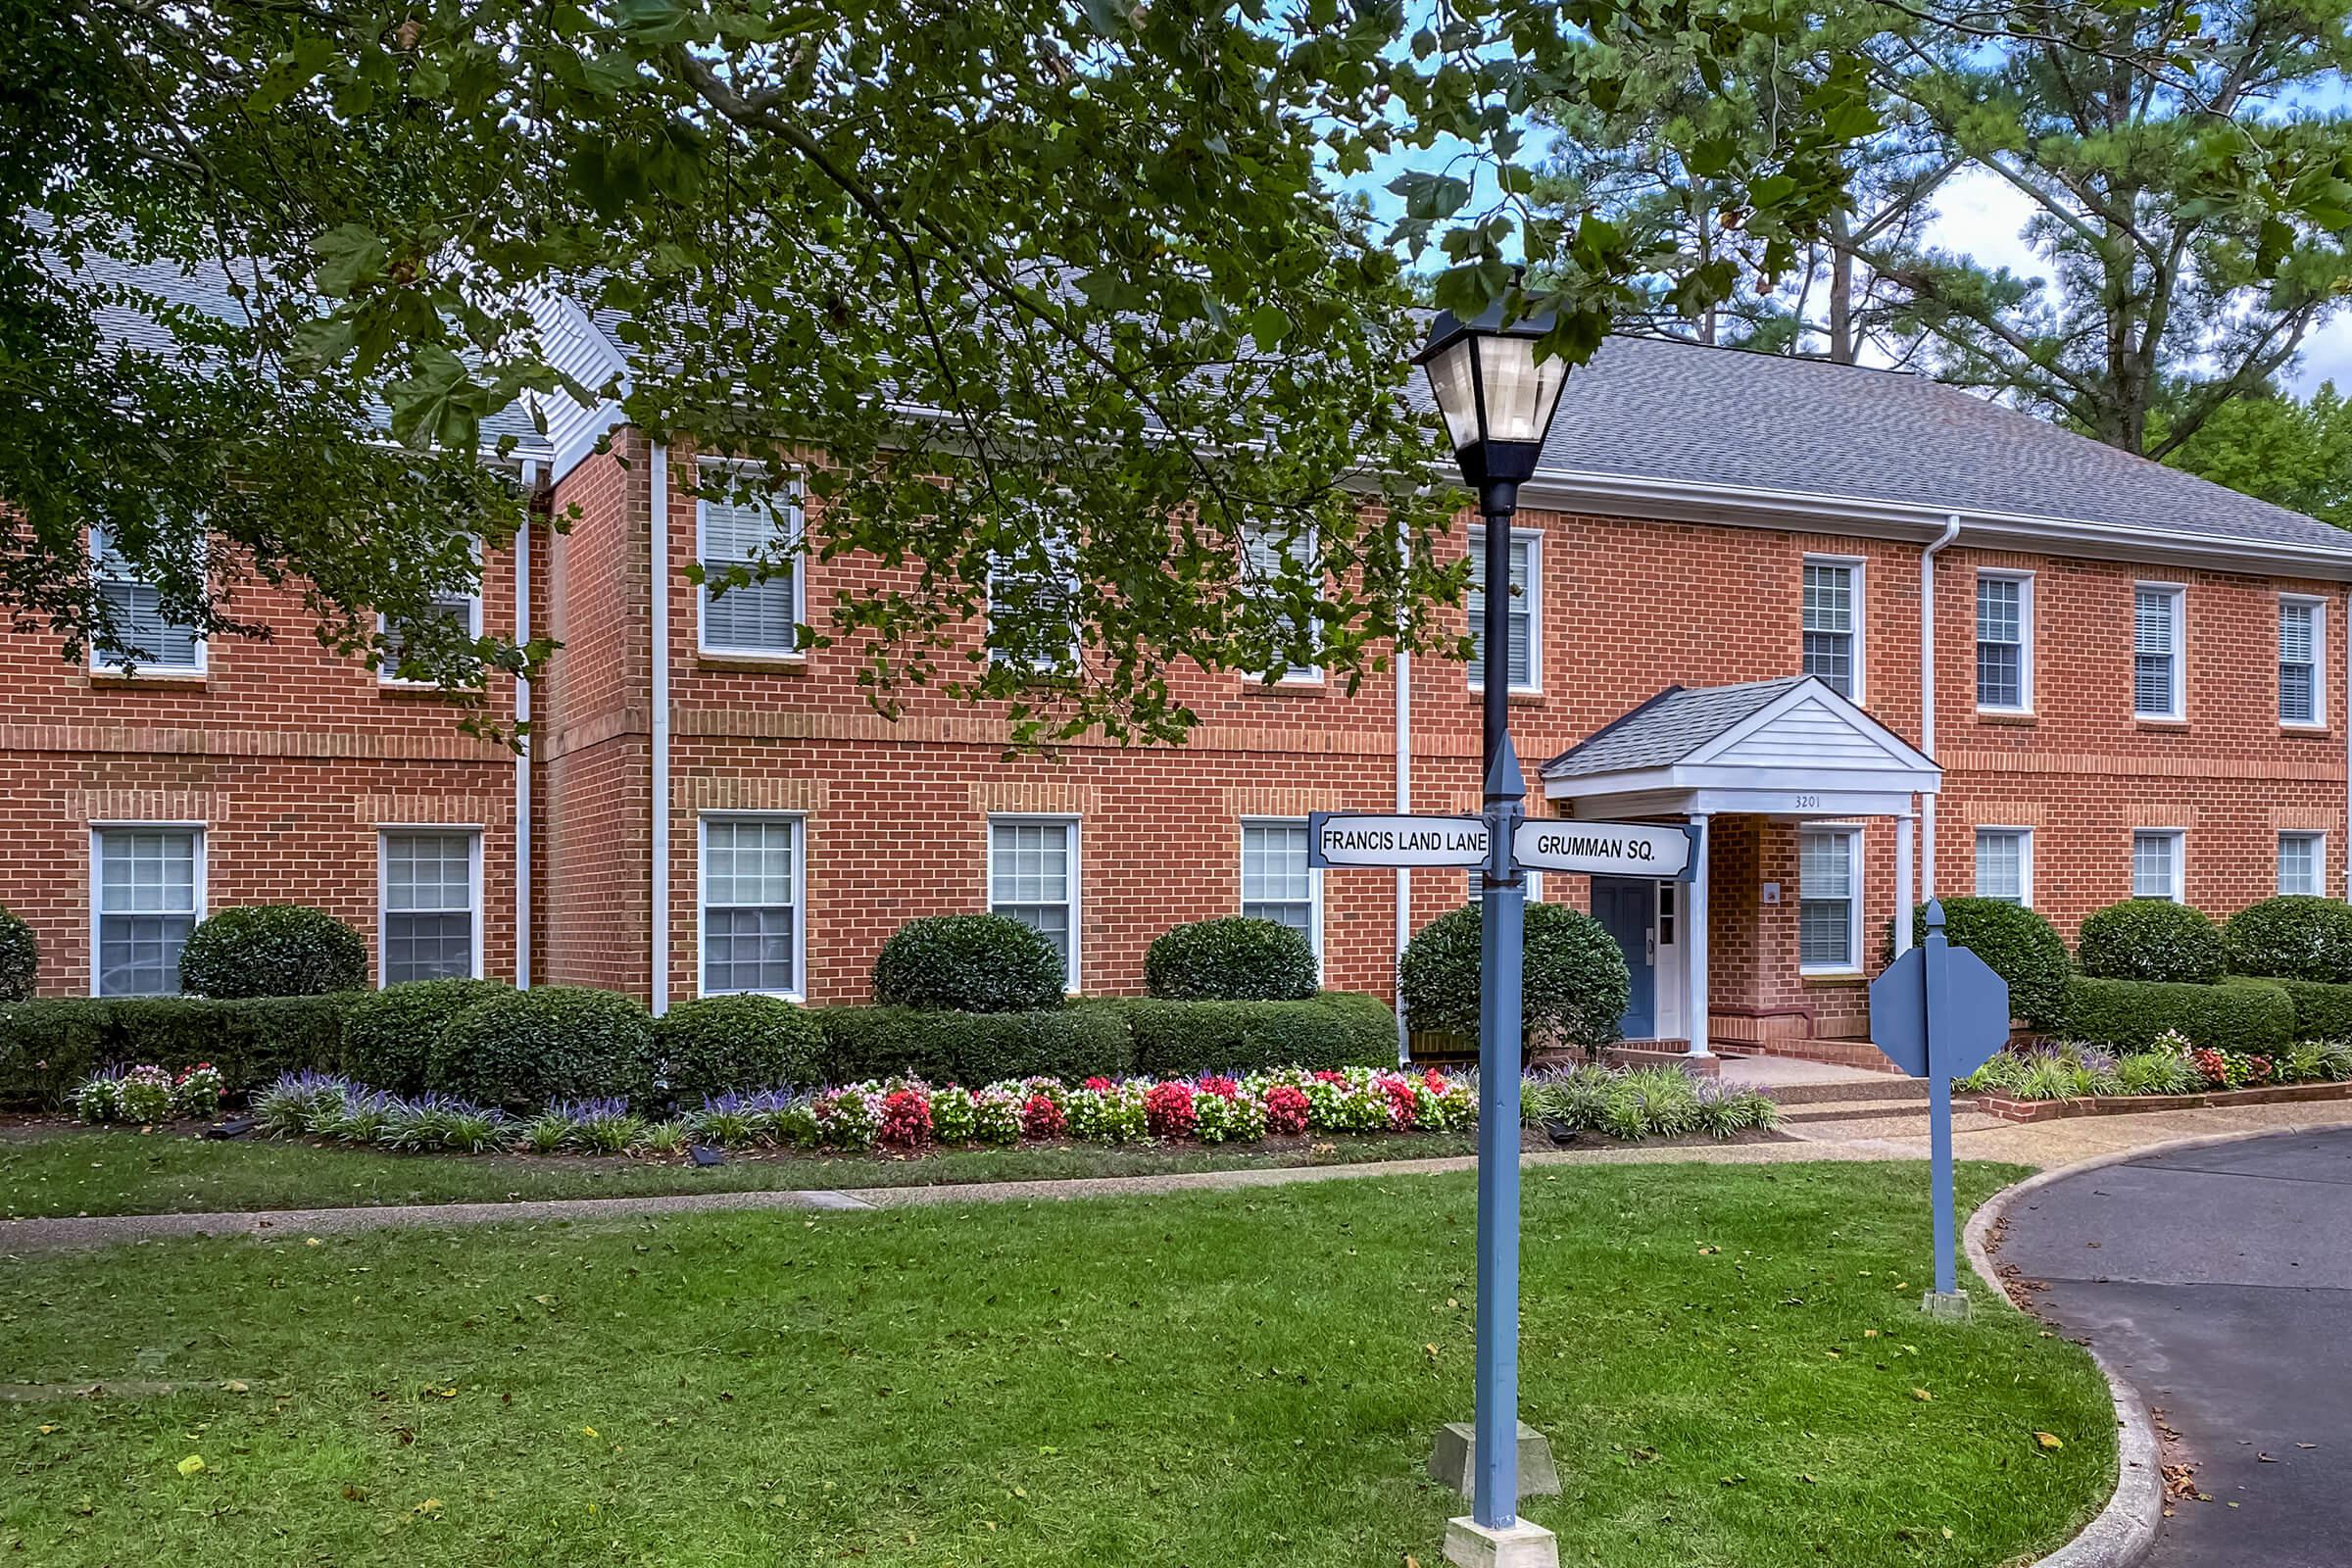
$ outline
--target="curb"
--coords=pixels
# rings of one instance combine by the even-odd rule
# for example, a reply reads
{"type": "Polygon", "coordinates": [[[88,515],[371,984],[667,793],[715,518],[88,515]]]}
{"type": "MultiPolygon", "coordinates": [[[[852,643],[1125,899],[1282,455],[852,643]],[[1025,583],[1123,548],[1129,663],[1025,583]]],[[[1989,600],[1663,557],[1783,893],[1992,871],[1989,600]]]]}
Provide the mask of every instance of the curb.
{"type": "MultiPolygon", "coordinates": [[[[2073,1541],[2035,1562],[2032,1568],[2133,1568],[2155,1545],[2163,1504],[2160,1451],[2142,1396],[2097,1348],[2086,1347],[2108,1385],[2119,1428],[2118,1484],[2110,1501],[2073,1541]]],[[[2113,1151],[2063,1166],[2043,1170],[1991,1196],[1973,1212],[1963,1232],[1964,1250],[1975,1272],[1994,1294],[2010,1299],[1995,1269],[1988,1242],[1996,1226],[2015,1201],[2066,1178],[2161,1154],[2341,1127],[2332,1123],[2309,1128],[2275,1128],[2179,1138],[2129,1150],[2113,1151]]]]}

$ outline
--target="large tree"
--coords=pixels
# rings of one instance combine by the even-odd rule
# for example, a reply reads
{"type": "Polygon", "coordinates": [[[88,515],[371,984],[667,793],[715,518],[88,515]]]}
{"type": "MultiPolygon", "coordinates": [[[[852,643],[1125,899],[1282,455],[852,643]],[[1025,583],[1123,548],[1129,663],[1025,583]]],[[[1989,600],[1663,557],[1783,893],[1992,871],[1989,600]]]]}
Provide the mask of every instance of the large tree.
{"type": "MultiPolygon", "coordinates": [[[[2170,465],[2345,528],[2352,528],[2352,405],[2329,382],[2302,401],[2267,390],[2230,400],[2212,411],[2193,434],[2172,447],[2165,460],[2170,465]]],[[[2152,424],[2161,433],[2168,411],[2160,409],[2152,424]]]]}
{"type": "Polygon", "coordinates": [[[2033,9],[2026,33],[1960,57],[1930,57],[1900,34],[1877,46],[1881,87],[1905,101],[1950,151],[1997,176],[2032,205],[2027,237],[2049,267],[2041,277],[1986,269],[1958,254],[1869,248],[1881,273],[1901,290],[1900,324],[1932,339],[1934,365],[1947,380],[1996,391],[2124,450],[2161,458],[2191,438],[2224,406],[2266,387],[2352,287],[2352,119],[2344,107],[2345,68],[2352,63],[2348,0],[2237,0],[2194,8],[2175,3],[2114,8],[2088,0],[2061,0],[2033,9]]]}

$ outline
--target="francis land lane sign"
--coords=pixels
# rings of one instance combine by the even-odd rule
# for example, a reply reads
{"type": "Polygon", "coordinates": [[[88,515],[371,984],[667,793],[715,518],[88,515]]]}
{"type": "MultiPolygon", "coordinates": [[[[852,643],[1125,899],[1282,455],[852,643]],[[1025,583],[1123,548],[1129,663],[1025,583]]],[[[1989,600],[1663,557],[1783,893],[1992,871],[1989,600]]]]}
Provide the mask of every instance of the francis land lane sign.
{"type": "MultiPolygon", "coordinates": [[[[1310,863],[1320,867],[1475,867],[1487,863],[1490,852],[1489,823],[1479,816],[1318,812],[1310,814],[1310,863]]],[[[1525,868],[1574,873],[1687,880],[1693,866],[1692,832],[1686,826],[1544,819],[1518,824],[1511,845],[1514,863],[1525,868]]]]}

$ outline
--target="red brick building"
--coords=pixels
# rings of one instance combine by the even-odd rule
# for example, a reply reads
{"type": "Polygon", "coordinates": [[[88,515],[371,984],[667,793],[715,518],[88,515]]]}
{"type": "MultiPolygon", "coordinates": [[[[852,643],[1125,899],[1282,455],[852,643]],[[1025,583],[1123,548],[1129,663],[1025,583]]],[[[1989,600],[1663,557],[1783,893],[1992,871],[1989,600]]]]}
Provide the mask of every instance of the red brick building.
{"type": "MultiPolygon", "coordinates": [[[[882,939],[912,915],[999,907],[1050,932],[1083,994],[1137,992],[1150,940],[1177,922],[1248,910],[1306,929],[1332,986],[1389,993],[1399,925],[1394,873],[1307,868],[1304,818],[1316,808],[1475,808],[1478,669],[1423,659],[1349,695],[1306,669],[1280,683],[1199,675],[1181,695],[1203,720],[1183,750],[1089,748],[1007,761],[1003,717],[920,694],[894,723],[867,707],[851,649],[795,652],[791,628],[865,568],[837,562],[710,600],[681,568],[742,554],[777,521],[688,494],[693,457],[568,405],[513,459],[551,509],[579,508],[575,525],[484,561],[483,623],[544,630],[564,646],[535,691],[492,690],[497,711],[525,701],[536,732],[525,760],[462,736],[446,704],[318,652],[291,602],[253,607],[277,639],[186,650],[128,678],[66,663],[37,636],[7,636],[0,769],[11,825],[0,901],[35,925],[46,993],[168,985],[174,942],[204,910],[258,901],[318,904],[367,933],[380,979],[451,971],[622,988],[660,1004],[712,990],[760,989],[822,1003],[858,1001],[882,939]]],[[[2071,933],[2084,912],[2134,893],[2182,898],[2218,916],[2278,891],[2346,892],[2345,600],[2352,536],[1908,375],[1626,339],[1571,378],[1542,469],[1523,492],[1509,680],[1520,755],[1544,760],[1531,811],[1705,820],[1704,875],[1688,886],[1553,877],[1538,894],[1604,913],[1638,976],[1629,1035],[1740,1046],[1854,1036],[1888,920],[1913,890],[2019,898],[2071,933]]],[[[578,312],[559,311],[559,347],[586,385],[621,366],[619,347],[578,312]]],[[[1415,872],[1405,923],[1416,928],[1466,896],[1460,872],[1415,872]]]]}

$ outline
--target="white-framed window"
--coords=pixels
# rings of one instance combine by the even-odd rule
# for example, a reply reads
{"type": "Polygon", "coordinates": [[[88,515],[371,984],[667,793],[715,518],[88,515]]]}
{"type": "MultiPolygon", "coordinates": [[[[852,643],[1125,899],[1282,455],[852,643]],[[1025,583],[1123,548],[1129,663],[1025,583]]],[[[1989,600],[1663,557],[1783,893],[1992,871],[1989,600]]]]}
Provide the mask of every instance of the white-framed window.
{"type": "Polygon", "coordinates": [[[989,911],[1017,919],[1043,934],[1062,956],[1066,990],[1076,993],[1081,975],[1079,822],[1073,817],[1000,816],[989,819],[989,911]]]}
{"type": "MultiPolygon", "coordinates": [[[[1544,874],[1540,869],[1522,868],[1521,873],[1525,904],[1543,903],[1544,874]]],[[[1478,905],[1483,897],[1485,871],[1483,867],[1473,867],[1466,872],[1466,903],[1478,905]]]]}
{"type": "Polygon", "coordinates": [[[186,939],[206,908],[206,869],[203,826],[189,823],[125,823],[93,826],[91,835],[92,996],[172,995],[179,991],[179,957],[186,939]]]}
{"type": "Polygon", "coordinates": [[[2133,652],[2133,713],[2138,718],[2177,719],[2184,715],[2183,588],[2174,584],[2142,583],[2134,584],[2133,652]]]}
{"type": "MultiPolygon", "coordinates": [[[[470,639],[478,639],[482,633],[482,604],[478,577],[473,592],[435,594],[430,603],[430,614],[457,622],[470,639]]],[[[397,673],[404,639],[380,614],[377,625],[384,638],[384,648],[376,670],[380,682],[393,685],[430,685],[434,682],[405,679],[397,673]]],[[[480,562],[479,545],[477,540],[473,547],[477,569],[480,562]]]]}
{"type": "Polygon", "coordinates": [[[2278,716],[2280,724],[2292,727],[2319,727],[2326,723],[2325,658],[2326,603],[2310,597],[2281,597],[2278,607],[2278,716]]]}
{"type": "Polygon", "coordinates": [[[1858,703],[1863,700],[1863,635],[1864,564],[1857,561],[1807,557],[1802,567],[1801,636],[1801,673],[1818,678],[1841,695],[1858,703]]]}
{"type": "Polygon", "coordinates": [[[1980,826],[1975,833],[1975,896],[2031,907],[2033,901],[2032,832],[2028,828],[1980,826]]]}
{"type": "Polygon", "coordinates": [[[1859,971],[1861,951],[1860,828],[1849,826],[1808,826],[1799,829],[1799,972],[1843,974],[1859,971]]]}
{"type": "Polygon", "coordinates": [[[801,537],[800,490],[797,482],[750,496],[736,493],[746,474],[742,466],[712,460],[698,465],[697,558],[709,577],[759,560],[767,562],[765,578],[739,586],[714,588],[708,580],[699,589],[699,649],[706,653],[777,659],[801,657],[797,629],[803,619],[803,574],[796,555],[788,565],[780,560],[779,545],[796,551],[801,537]]]}
{"type": "Polygon", "coordinates": [[[2157,899],[2184,903],[2184,833],[2177,829],[2143,829],[2133,831],[2132,850],[2132,893],[2134,898],[2157,899]]]}
{"type": "Polygon", "coordinates": [[[762,993],[799,1001],[805,993],[805,830],[798,815],[772,813],[748,815],[707,815],[701,818],[699,896],[701,994],[762,993]]]}
{"type": "Polygon", "coordinates": [[[2293,831],[2278,834],[2277,858],[2277,892],[2281,895],[2321,896],[2326,893],[2326,840],[2323,832],[2293,831]]]}
{"type": "Polygon", "coordinates": [[[1977,584],[1977,707],[1984,712],[2029,713],[2033,707],[2033,577],[2030,573],[1981,572],[1977,584]]]}
{"type": "Polygon", "coordinates": [[[1066,536],[1055,532],[1039,540],[1028,554],[1019,558],[993,556],[988,572],[985,637],[992,664],[1046,672],[1074,667],[1080,659],[1079,633],[1074,616],[1079,585],[1074,553],[1066,536]]]}
{"type": "Polygon", "coordinates": [[[1244,819],[1241,824],[1241,913],[1246,917],[1270,920],[1304,934],[1319,962],[1322,955],[1321,873],[1309,864],[1307,823],[1298,819],[1244,819]]]}
{"type": "Polygon", "coordinates": [[[481,975],[481,834],[478,828],[435,825],[382,828],[379,840],[379,985],[425,979],[477,978],[481,975]]]}
{"type": "MultiPolygon", "coordinates": [[[[1510,604],[1507,612],[1508,690],[1518,692],[1541,692],[1543,664],[1542,532],[1534,529],[1513,529],[1509,545],[1510,604]]],[[[1468,531],[1469,585],[1467,599],[1468,629],[1475,646],[1468,667],[1468,683],[1473,690],[1482,690],[1486,680],[1485,616],[1486,531],[1484,525],[1472,525],[1468,531]]]]}
{"type": "Polygon", "coordinates": [[[128,562],[116,550],[105,528],[93,526],[89,533],[89,550],[96,591],[113,612],[121,640],[103,645],[93,638],[89,653],[89,666],[95,673],[122,672],[128,668],[140,674],[167,676],[202,675],[206,667],[206,645],[194,627],[170,619],[163,610],[160,590],[136,575],[128,562]]]}
{"type": "MultiPolygon", "coordinates": [[[[1289,536],[1270,529],[1248,529],[1243,536],[1246,559],[1245,591],[1258,597],[1271,597],[1278,592],[1287,555],[1290,561],[1302,565],[1315,560],[1317,545],[1314,529],[1308,528],[1289,536]]],[[[1314,683],[1323,680],[1323,669],[1315,663],[1287,662],[1280,678],[1285,683],[1314,683]]],[[[1298,628],[1297,616],[1284,612],[1276,619],[1277,634],[1287,638],[1298,628]]]]}

